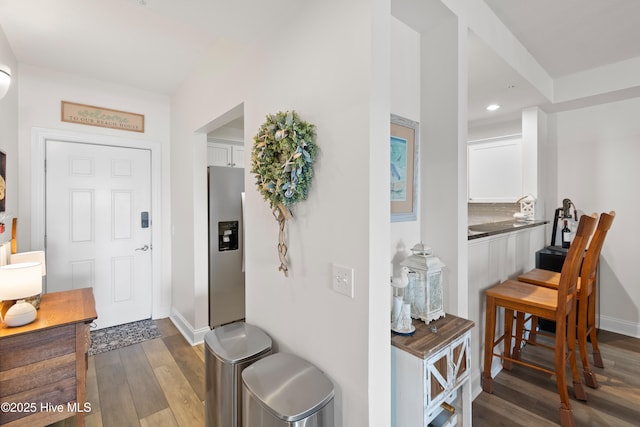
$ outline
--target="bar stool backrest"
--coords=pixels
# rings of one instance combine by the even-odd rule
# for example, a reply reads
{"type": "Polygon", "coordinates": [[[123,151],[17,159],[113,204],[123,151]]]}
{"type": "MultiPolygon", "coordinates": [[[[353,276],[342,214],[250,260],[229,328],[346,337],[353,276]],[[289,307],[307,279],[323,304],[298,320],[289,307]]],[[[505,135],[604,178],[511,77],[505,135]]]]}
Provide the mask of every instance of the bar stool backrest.
{"type": "Polygon", "coordinates": [[[571,308],[576,296],[577,280],[581,267],[585,249],[590,238],[594,231],[596,224],[597,214],[589,215],[582,215],[574,238],[569,249],[561,271],[561,273],[558,290],[558,308],[556,317],[565,316],[571,308]]]}

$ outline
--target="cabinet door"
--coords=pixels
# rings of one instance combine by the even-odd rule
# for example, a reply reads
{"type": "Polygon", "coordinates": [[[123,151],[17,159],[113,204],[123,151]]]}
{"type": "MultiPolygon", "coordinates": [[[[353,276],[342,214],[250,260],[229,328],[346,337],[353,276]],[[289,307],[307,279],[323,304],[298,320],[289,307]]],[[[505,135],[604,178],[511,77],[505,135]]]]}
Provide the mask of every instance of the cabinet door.
{"type": "Polygon", "coordinates": [[[451,356],[452,368],[453,368],[452,377],[454,382],[453,387],[456,387],[469,377],[470,373],[470,350],[469,346],[470,336],[468,332],[452,343],[451,348],[452,352],[451,356]]]}
{"type": "Polygon", "coordinates": [[[239,146],[233,145],[232,147],[231,145],[232,153],[232,166],[235,167],[244,168],[244,146],[239,146]]]}
{"type": "Polygon", "coordinates": [[[209,142],[207,147],[208,151],[207,153],[208,159],[208,166],[241,167],[239,168],[244,168],[244,147],[245,146],[213,142],[209,142]]]}
{"type": "Polygon", "coordinates": [[[217,143],[208,143],[207,151],[208,161],[208,166],[231,166],[232,155],[231,150],[231,146],[229,145],[217,143]]]}
{"type": "Polygon", "coordinates": [[[522,148],[521,137],[488,142],[476,143],[470,143],[468,147],[468,196],[470,202],[483,202],[512,203],[522,196],[523,191],[522,156],[522,148]]]}
{"type": "Polygon", "coordinates": [[[425,364],[426,371],[425,373],[427,382],[425,384],[426,390],[425,394],[426,398],[426,407],[429,409],[441,403],[447,396],[451,388],[451,374],[450,363],[451,351],[450,346],[435,354],[428,359],[425,364]]]}

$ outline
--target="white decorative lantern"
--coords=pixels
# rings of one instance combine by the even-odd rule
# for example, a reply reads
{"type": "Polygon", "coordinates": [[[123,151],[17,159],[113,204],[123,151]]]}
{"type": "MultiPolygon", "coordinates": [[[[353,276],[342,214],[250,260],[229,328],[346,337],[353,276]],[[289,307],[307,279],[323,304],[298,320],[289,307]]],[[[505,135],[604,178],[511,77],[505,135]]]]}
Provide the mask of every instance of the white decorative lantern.
{"type": "Polygon", "coordinates": [[[517,219],[532,220],[535,218],[535,205],[536,199],[532,195],[528,195],[522,197],[516,202],[520,204],[520,212],[514,215],[517,219]]]}
{"type": "Polygon", "coordinates": [[[408,276],[408,285],[405,291],[405,301],[411,304],[411,317],[423,320],[426,324],[445,316],[444,307],[444,296],[443,289],[442,270],[445,266],[438,257],[431,255],[431,249],[426,247],[422,243],[418,243],[411,249],[412,254],[400,264],[406,268],[406,272],[408,276]]]}

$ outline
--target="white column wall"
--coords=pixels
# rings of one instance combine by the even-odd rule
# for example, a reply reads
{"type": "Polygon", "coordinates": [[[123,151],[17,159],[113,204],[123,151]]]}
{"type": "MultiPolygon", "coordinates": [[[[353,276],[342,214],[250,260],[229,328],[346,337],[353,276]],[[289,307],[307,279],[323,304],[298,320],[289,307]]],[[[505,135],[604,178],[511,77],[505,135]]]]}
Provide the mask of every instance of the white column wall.
{"type": "Polygon", "coordinates": [[[445,263],[444,277],[445,285],[445,308],[448,312],[465,317],[468,311],[467,261],[468,257],[467,236],[467,79],[467,25],[458,17],[453,16],[431,31],[422,34],[421,43],[421,115],[422,119],[421,148],[421,214],[423,239],[445,263]]]}

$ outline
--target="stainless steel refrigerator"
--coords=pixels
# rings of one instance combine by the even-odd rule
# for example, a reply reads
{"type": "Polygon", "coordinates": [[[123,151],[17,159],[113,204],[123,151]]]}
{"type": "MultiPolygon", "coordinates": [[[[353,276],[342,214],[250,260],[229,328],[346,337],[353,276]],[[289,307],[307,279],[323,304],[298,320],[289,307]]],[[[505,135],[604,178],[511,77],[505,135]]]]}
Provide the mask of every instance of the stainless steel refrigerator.
{"type": "Polygon", "coordinates": [[[208,166],[209,212],[209,324],[212,328],[224,324],[243,319],[245,315],[245,293],[243,215],[244,172],[242,168],[222,167],[208,166]]]}

